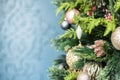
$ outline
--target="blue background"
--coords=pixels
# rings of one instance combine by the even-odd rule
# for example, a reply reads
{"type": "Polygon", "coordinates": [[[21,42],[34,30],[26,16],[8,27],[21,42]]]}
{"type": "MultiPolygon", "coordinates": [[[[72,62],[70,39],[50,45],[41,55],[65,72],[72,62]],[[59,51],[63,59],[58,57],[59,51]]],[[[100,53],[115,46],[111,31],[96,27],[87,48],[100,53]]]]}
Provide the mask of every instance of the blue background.
{"type": "Polygon", "coordinates": [[[54,7],[51,3],[51,0],[0,0],[0,80],[51,80],[47,78],[48,74],[48,67],[51,66],[52,62],[53,59],[57,57],[58,54],[60,54],[60,52],[55,52],[57,51],[53,48],[51,46],[50,40],[55,37],[62,32],[62,31],[58,24],[57,25],[59,17],[56,17],[55,14],[55,5],[54,7]]]}

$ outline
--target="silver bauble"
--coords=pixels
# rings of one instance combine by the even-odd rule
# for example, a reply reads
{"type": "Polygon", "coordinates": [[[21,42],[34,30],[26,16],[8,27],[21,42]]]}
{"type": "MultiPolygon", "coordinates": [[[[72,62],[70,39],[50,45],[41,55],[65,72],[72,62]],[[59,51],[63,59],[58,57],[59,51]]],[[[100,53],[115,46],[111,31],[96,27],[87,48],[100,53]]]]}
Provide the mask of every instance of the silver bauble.
{"type": "Polygon", "coordinates": [[[69,23],[65,20],[61,23],[61,28],[65,30],[69,29],[71,27],[69,23]]]}
{"type": "Polygon", "coordinates": [[[112,33],[111,37],[111,41],[114,47],[118,50],[120,50],[120,27],[117,27],[115,31],[112,33]]]}

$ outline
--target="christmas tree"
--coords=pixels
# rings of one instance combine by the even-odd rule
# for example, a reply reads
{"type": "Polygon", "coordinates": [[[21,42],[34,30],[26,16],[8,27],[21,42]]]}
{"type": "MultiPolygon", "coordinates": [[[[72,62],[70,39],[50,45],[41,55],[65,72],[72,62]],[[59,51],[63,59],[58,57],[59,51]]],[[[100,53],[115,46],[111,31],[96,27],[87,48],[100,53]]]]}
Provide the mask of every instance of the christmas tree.
{"type": "Polygon", "coordinates": [[[56,48],[57,50],[61,50],[65,52],[64,56],[63,54],[58,57],[58,59],[54,60],[53,64],[49,69],[49,77],[54,80],[120,80],[120,26],[120,0],[53,0],[53,4],[57,6],[56,15],[61,14],[61,18],[59,23],[61,26],[61,28],[65,30],[65,32],[54,39],[53,38],[52,43],[56,48]]]}

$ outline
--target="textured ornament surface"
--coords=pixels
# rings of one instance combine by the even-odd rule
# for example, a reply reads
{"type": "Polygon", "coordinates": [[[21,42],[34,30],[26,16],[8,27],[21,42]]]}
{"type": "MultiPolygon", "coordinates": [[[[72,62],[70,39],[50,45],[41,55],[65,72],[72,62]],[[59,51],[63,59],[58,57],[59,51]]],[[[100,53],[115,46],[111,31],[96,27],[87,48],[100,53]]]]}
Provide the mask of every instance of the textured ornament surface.
{"type": "Polygon", "coordinates": [[[99,75],[99,74],[102,69],[102,67],[100,63],[94,62],[89,62],[85,63],[85,64],[83,68],[83,72],[87,72],[89,76],[93,77],[92,78],[92,80],[94,80],[95,77],[99,75]]]}
{"type": "Polygon", "coordinates": [[[120,50],[120,27],[117,27],[115,31],[112,33],[111,38],[112,43],[114,47],[118,50],[120,50]]]}
{"type": "Polygon", "coordinates": [[[66,55],[66,61],[69,67],[72,69],[72,66],[74,62],[78,61],[79,58],[73,54],[72,50],[69,50],[67,54],[66,55]]]}

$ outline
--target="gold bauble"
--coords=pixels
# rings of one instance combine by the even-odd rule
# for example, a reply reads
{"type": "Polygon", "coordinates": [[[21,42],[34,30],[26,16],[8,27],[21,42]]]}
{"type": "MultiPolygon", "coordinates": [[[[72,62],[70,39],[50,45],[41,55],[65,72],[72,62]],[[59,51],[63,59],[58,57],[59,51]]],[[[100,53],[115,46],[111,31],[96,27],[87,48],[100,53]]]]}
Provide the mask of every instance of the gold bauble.
{"type": "Polygon", "coordinates": [[[81,47],[79,46],[80,45],[76,46],[69,50],[68,51],[66,55],[66,62],[71,70],[73,65],[73,64],[81,58],[77,56],[73,53],[73,49],[74,51],[77,47],[81,47]]]}
{"type": "Polygon", "coordinates": [[[114,47],[118,50],[120,50],[120,27],[117,27],[115,31],[112,33],[111,37],[111,41],[114,47]]]}
{"type": "Polygon", "coordinates": [[[91,80],[94,80],[96,76],[98,76],[101,70],[102,70],[102,66],[101,63],[93,62],[89,62],[85,63],[85,64],[83,68],[83,72],[87,72],[90,77],[91,75],[91,80]]]}
{"type": "Polygon", "coordinates": [[[88,73],[84,72],[82,72],[78,75],[77,80],[91,80],[90,75],[89,77],[88,73]]]}
{"type": "Polygon", "coordinates": [[[72,50],[69,50],[67,54],[66,55],[66,61],[69,67],[72,69],[72,67],[73,63],[79,60],[79,58],[73,54],[72,50]]]}

